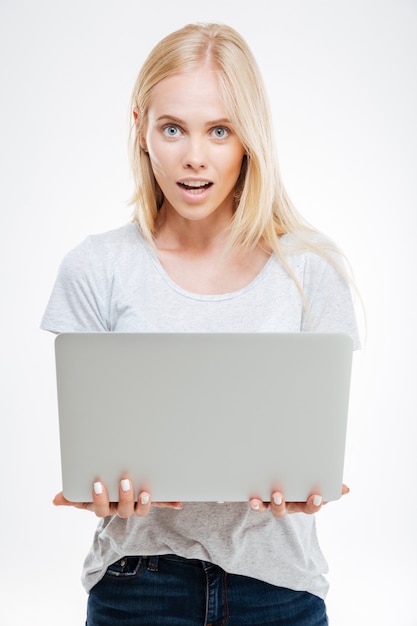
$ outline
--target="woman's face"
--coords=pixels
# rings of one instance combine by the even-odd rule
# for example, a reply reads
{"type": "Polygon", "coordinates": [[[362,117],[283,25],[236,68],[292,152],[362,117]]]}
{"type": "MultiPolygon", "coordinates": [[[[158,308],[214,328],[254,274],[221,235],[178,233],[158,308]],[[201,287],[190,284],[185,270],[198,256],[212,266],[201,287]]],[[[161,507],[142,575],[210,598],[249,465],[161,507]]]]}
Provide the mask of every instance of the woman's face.
{"type": "Polygon", "coordinates": [[[245,151],[228,118],[221,97],[215,71],[207,64],[192,71],[171,76],[163,80],[154,87],[150,101],[147,124],[142,140],[142,145],[148,152],[155,177],[164,195],[162,210],[185,220],[197,221],[205,220],[222,225],[229,222],[234,210],[233,195],[242,164],[245,151]]]}

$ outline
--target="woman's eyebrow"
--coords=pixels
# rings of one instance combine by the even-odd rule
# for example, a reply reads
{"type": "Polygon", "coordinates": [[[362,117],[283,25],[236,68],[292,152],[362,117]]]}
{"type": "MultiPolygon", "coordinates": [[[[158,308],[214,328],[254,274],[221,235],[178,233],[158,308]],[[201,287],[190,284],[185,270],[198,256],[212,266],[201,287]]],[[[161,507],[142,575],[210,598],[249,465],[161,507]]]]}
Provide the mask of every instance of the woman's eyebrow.
{"type": "Polygon", "coordinates": [[[182,120],[172,115],[167,114],[163,114],[156,119],[157,122],[160,122],[165,120],[173,122],[180,124],[184,124],[186,123],[182,120]]]}
{"type": "MultiPolygon", "coordinates": [[[[163,114],[156,119],[156,122],[167,121],[175,123],[181,125],[186,125],[187,123],[186,121],[169,114],[163,114]]],[[[227,118],[219,118],[221,119],[207,121],[205,124],[208,127],[214,126],[231,125],[231,121],[227,118]]]]}

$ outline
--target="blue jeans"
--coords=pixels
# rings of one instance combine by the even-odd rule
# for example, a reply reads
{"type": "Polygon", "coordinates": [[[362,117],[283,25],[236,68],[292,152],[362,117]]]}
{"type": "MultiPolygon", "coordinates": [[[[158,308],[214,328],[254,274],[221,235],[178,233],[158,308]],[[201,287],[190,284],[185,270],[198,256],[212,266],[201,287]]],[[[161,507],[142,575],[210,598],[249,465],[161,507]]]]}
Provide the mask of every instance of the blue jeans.
{"type": "Polygon", "coordinates": [[[90,591],[86,626],[268,626],[327,626],[325,601],[309,593],[274,586],[251,578],[227,573],[217,566],[205,561],[184,559],[173,555],[146,557],[124,557],[109,567],[103,579],[90,591]]]}

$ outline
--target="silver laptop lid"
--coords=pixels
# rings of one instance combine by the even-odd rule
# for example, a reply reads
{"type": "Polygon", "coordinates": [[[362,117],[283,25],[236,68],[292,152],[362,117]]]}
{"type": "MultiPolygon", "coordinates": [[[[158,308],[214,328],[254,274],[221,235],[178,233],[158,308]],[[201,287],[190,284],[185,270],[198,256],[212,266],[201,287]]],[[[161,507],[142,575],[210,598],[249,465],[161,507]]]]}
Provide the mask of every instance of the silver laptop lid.
{"type": "Polygon", "coordinates": [[[281,490],[288,501],[305,501],[312,492],[320,492],[325,500],[334,500],[341,496],[353,341],[345,334],[220,333],[207,334],[63,333],[55,340],[63,487],[65,496],[72,501],[90,501],[93,481],[100,479],[106,484],[111,500],[118,501],[118,484],[122,475],[129,474],[137,494],[140,488],[149,490],[154,501],[245,501],[254,495],[269,501],[272,489],[281,490]]]}

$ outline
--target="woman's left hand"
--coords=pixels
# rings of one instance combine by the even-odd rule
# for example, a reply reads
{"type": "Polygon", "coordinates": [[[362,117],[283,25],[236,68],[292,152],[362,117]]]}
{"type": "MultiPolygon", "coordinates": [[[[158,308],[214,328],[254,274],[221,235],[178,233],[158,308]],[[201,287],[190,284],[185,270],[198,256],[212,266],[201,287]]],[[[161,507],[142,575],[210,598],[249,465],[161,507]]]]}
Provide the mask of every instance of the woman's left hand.
{"type": "MultiPolygon", "coordinates": [[[[252,498],[249,502],[251,509],[258,512],[266,511],[270,509],[273,515],[278,518],[284,517],[287,514],[298,513],[313,514],[318,512],[325,503],[319,494],[314,494],[310,495],[306,502],[286,502],[283,495],[279,492],[274,492],[271,496],[271,502],[264,502],[257,498],[252,498]]],[[[342,496],[349,493],[349,489],[346,485],[342,485],[342,496]]]]}

